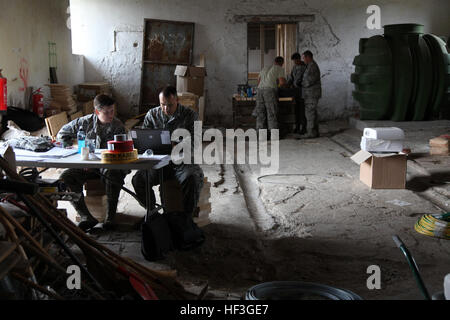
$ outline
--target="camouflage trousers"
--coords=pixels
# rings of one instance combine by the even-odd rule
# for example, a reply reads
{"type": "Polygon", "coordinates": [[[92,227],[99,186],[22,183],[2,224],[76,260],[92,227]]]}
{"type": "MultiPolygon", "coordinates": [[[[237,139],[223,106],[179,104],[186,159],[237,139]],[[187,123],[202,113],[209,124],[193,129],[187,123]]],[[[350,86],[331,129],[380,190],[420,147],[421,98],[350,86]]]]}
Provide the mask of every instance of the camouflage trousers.
{"type": "Polygon", "coordinates": [[[318,136],[319,133],[318,128],[318,120],[317,111],[318,99],[315,99],[309,98],[304,100],[305,107],[306,129],[308,135],[317,136],[318,136]]]}
{"type": "MultiPolygon", "coordinates": [[[[176,179],[182,188],[184,209],[186,214],[192,214],[197,206],[203,185],[204,173],[198,164],[187,164],[175,165],[171,164],[158,170],[153,169],[149,170],[149,181],[146,181],[146,170],[140,170],[133,176],[132,181],[133,186],[140,203],[142,206],[146,207],[146,183],[150,188],[160,184],[160,170],[163,170],[162,174],[164,181],[171,179],[176,179]]],[[[156,199],[153,190],[150,191],[150,209],[154,209],[156,203],[156,199]]]]}
{"type": "MultiPolygon", "coordinates": [[[[108,204],[108,211],[114,211],[113,213],[108,212],[108,214],[114,214],[116,209],[121,189],[124,183],[124,179],[128,172],[123,170],[95,169],[67,169],[62,173],[60,177],[72,192],[81,193],[82,195],[83,187],[87,180],[97,179],[101,177],[97,173],[100,173],[107,178],[102,177],[100,178],[105,185],[108,204]]],[[[90,213],[86,206],[83,195],[78,202],[72,202],[72,204],[81,216],[85,216],[90,215],[90,213]]]]}
{"type": "Polygon", "coordinates": [[[278,129],[278,118],[277,120],[278,112],[278,100],[277,89],[265,88],[258,88],[256,98],[256,115],[257,113],[256,128],[257,130],[262,129],[278,129]]]}

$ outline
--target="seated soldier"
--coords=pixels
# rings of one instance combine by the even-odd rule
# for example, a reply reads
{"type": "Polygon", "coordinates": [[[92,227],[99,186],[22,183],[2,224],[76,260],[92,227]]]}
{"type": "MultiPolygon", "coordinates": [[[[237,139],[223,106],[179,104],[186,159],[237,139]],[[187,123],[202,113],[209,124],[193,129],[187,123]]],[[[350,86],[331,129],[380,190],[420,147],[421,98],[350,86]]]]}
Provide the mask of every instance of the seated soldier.
{"type": "MultiPolygon", "coordinates": [[[[176,165],[172,163],[170,165],[158,170],[153,169],[149,171],[149,181],[146,180],[146,170],[140,170],[132,177],[132,183],[139,201],[143,206],[147,205],[154,209],[156,200],[153,190],[151,190],[150,199],[150,203],[146,205],[146,183],[151,188],[161,183],[159,174],[159,170],[163,170],[163,179],[176,179],[182,187],[183,197],[184,213],[177,218],[188,226],[191,222],[193,213],[197,206],[203,184],[204,173],[198,164],[187,164],[183,163],[176,165]]],[[[193,140],[194,134],[194,121],[198,121],[198,114],[193,110],[178,103],[178,97],[176,87],[168,86],[160,92],[159,96],[160,106],[149,110],[144,119],[144,128],[155,129],[162,129],[170,131],[171,136],[176,129],[188,129],[193,140]]],[[[199,245],[201,239],[195,240],[199,245]]],[[[175,218],[172,213],[171,218],[175,218]]]]}
{"type": "MultiPolygon", "coordinates": [[[[128,172],[121,170],[97,169],[67,169],[62,173],[61,178],[70,189],[73,192],[81,193],[82,195],[79,201],[73,201],[72,204],[81,217],[81,221],[78,225],[84,232],[95,226],[98,222],[90,213],[85,203],[82,191],[84,183],[88,180],[99,178],[99,172],[107,178],[105,179],[102,175],[102,180],[105,184],[107,197],[107,215],[104,227],[107,228],[112,227],[113,221],[116,213],[120,191],[124,183],[124,178],[128,172]]],[[[86,134],[86,139],[94,139],[96,142],[96,148],[107,149],[107,141],[114,140],[114,135],[126,133],[125,127],[120,120],[114,117],[115,100],[106,95],[102,94],[95,97],[94,102],[95,113],[75,119],[62,127],[57,135],[57,139],[65,144],[71,145],[76,138],[81,126],[86,134]]]]}

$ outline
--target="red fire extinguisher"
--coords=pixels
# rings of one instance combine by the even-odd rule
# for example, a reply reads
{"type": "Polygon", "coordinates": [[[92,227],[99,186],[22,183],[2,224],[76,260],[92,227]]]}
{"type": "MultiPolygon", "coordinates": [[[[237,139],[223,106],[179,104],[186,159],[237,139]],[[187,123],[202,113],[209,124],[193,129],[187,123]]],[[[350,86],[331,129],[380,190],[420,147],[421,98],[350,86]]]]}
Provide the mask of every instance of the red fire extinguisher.
{"type": "Polygon", "coordinates": [[[37,114],[38,116],[42,118],[44,115],[44,109],[43,96],[40,92],[41,88],[40,88],[34,92],[33,95],[33,112],[37,114]]]}
{"type": "Polygon", "coordinates": [[[3,77],[1,72],[2,70],[1,68],[0,71],[0,113],[6,113],[7,111],[7,79],[3,77]]]}

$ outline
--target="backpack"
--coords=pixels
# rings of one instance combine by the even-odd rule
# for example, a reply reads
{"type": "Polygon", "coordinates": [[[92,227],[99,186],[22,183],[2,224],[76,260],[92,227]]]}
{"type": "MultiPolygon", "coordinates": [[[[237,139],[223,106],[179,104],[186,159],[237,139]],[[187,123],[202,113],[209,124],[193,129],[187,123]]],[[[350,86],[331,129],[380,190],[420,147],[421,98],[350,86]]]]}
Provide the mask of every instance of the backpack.
{"type": "Polygon", "coordinates": [[[142,235],[141,240],[141,252],[146,260],[153,261],[164,259],[167,253],[174,249],[170,230],[166,214],[160,214],[158,211],[150,215],[146,215],[144,222],[141,226],[142,235]]]}

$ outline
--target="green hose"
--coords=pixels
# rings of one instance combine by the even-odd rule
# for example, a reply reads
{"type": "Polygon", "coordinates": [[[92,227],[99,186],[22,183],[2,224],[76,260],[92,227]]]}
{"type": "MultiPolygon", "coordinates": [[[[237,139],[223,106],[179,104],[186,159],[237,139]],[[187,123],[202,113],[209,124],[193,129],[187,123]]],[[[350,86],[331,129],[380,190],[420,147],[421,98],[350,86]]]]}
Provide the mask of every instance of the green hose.
{"type": "Polygon", "coordinates": [[[421,292],[426,300],[431,300],[431,298],[420,275],[417,265],[414,259],[410,253],[409,251],[401,240],[397,235],[393,235],[393,239],[396,244],[401,250],[404,254],[411,269],[421,292]]]}

